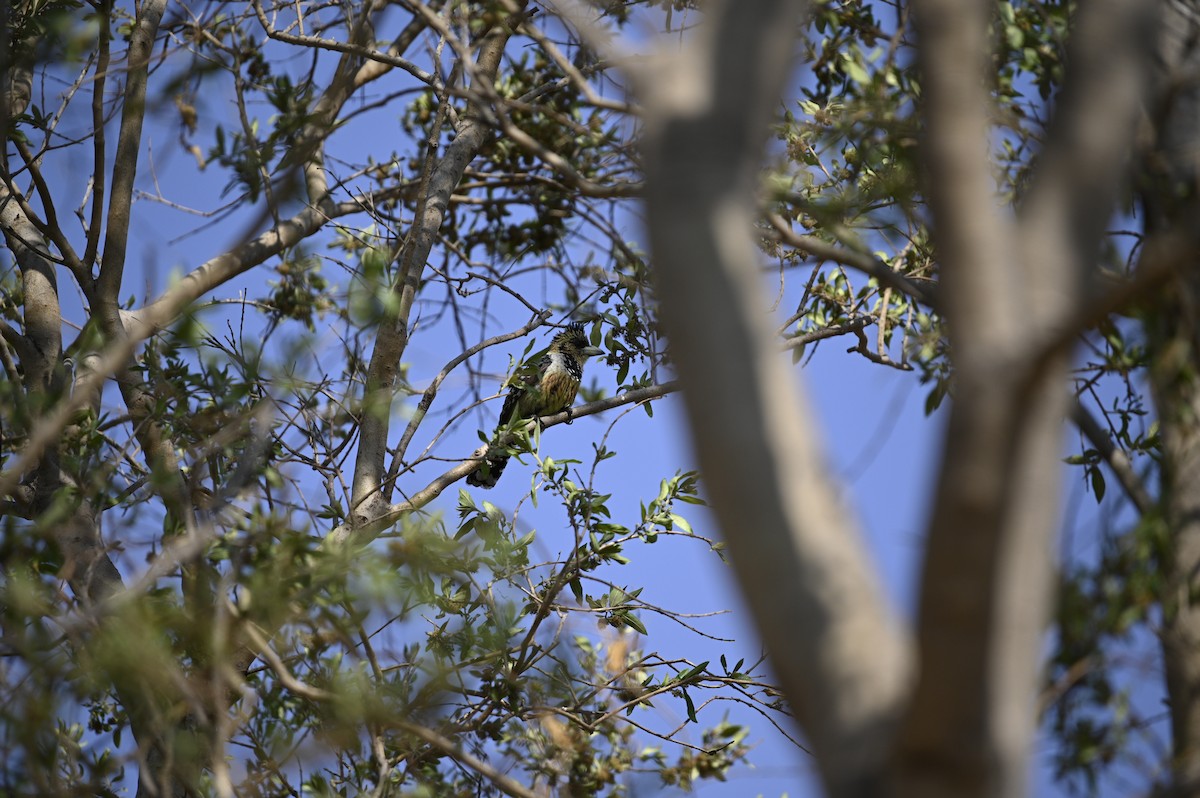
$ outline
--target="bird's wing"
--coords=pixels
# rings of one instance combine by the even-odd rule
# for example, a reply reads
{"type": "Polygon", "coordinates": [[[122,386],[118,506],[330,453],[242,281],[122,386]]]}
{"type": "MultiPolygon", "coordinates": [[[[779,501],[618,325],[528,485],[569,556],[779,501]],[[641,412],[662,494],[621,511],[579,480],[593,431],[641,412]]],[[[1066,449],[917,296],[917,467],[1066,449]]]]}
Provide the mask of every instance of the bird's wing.
{"type": "Polygon", "coordinates": [[[510,380],[511,387],[502,407],[498,422],[502,427],[511,421],[522,397],[540,382],[541,378],[551,363],[550,356],[548,352],[538,360],[536,373],[526,362],[518,371],[516,376],[510,380]]]}

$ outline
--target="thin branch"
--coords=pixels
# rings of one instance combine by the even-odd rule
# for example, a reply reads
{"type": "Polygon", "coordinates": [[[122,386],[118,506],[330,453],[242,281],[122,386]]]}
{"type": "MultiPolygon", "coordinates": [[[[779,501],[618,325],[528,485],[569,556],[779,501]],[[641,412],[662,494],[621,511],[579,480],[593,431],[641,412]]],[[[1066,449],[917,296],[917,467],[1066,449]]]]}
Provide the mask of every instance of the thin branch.
{"type": "MultiPolygon", "coordinates": [[[[635,196],[641,192],[641,184],[622,182],[598,183],[582,175],[565,158],[542,144],[512,122],[506,108],[515,104],[498,93],[492,81],[474,79],[471,87],[486,100],[484,107],[491,111],[487,116],[490,123],[495,124],[506,137],[519,147],[540,160],[562,176],[565,183],[580,194],[595,198],[614,198],[635,196]]],[[[468,48],[440,18],[421,5],[419,9],[432,27],[442,34],[455,50],[474,78],[468,48]]],[[[522,22],[524,4],[509,3],[511,14],[522,22]]]]}
{"type": "Polygon", "coordinates": [[[129,231],[132,218],[132,195],[146,111],[146,92],[149,64],[156,34],[167,0],[143,0],[129,38],[127,77],[122,118],[115,155],[115,162],[100,272],[95,285],[100,307],[94,309],[106,334],[112,336],[123,335],[118,309],[119,296],[124,272],[129,231]]]}
{"type": "Polygon", "coordinates": [[[769,214],[768,219],[781,242],[821,259],[848,266],[876,279],[882,286],[894,289],[931,307],[935,306],[936,300],[933,293],[892,268],[881,260],[865,252],[856,251],[837,246],[813,237],[795,233],[783,218],[775,214],[769,214]]]}
{"type": "Polygon", "coordinates": [[[1133,469],[1132,464],[1124,451],[1117,446],[1095,417],[1082,402],[1076,399],[1072,412],[1072,418],[1079,429],[1105,461],[1140,514],[1145,515],[1153,509],[1154,501],[1142,480],[1133,469]]]}
{"type": "MultiPolygon", "coordinates": [[[[44,209],[46,220],[39,225],[42,233],[53,242],[60,253],[64,264],[79,280],[84,271],[83,266],[59,222],[51,191],[46,183],[37,159],[22,140],[16,138],[13,143],[26,165],[44,209]]],[[[31,214],[30,218],[36,225],[40,221],[31,214]]]]}
{"type": "Polygon", "coordinates": [[[426,727],[393,718],[389,724],[416,737],[486,778],[502,791],[513,798],[544,798],[490,765],[462,749],[451,740],[426,727]]]}
{"type": "Polygon", "coordinates": [[[360,205],[348,203],[337,205],[327,199],[315,206],[308,206],[295,215],[254,238],[205,262],[187,274],[172,288],[149,304],[131,314],[128,320],[145,324],[164,319],[173,320],[178,312],[214,289],[314,234],[333,218],[360,210],[360,205]]]}
{"type": "Polygon", "coordinates": [[[555,43],[530,21],[526,21],[521,27],[521,32],[532,38],[566,75],[566,79],[578,89],[590,105],[640,117],[641,109],[635,105],[614,101],[597,94],[580,69],[560,51],[555,43]]]}
{"type": "MultiPolygon", "coordinates": [[[[485,445],[476,450],[471,457],[440,475],[404,501],[386,506],[380,514],[353,528],[346,524],[334,528],[326,538],[326,545],[343,545],[352,540],[356,546],[365,545],[406,515],[425,506],[453,484],[469,475],[486,455],[489,447],[485,445]]],[[[536,422],[544,429],[625,405],[649,401],[660,398],[678,390],[678,382],[667,383],[631,390],[608,398],[585,404],[557,414],[540,418],[536,422]]]]}
{"type": "Polygon", "coordinates": [[[101,239],[107,182],[106,143],[104,97],[110,58],[111,21],[108,14],[101,14],[98,21],[99,27],[98,55],[95,71],[95,79],[92,86],[92,100],[91,104],[93,136],[92,206],[82,264],[87,278],[83,290],[90,296],[93,289],[91,275],[101,239]]]}
{"type": "Polygon", "coordinates": [[[245,623],[241,628],[258,654],[274,672],[284,687],[297,695],[311,701],[325,703],[335,701],[338,695],[310,685],[298,679],[291,673],[286,664],[265,638],[252,623],[245,623]]]}
{"type": "Polygon", "coordinates": [[[256,16],[267,37],[277,41],[351,55],[387,66],[401,69],[432,88],[438,87],[439,83],[437,76],[422,69],[412,62],[396,55],[361,45],[309,35],[297,35],[280,31],[270,22],[262,6],[261,0],[254,0],[252,4],[256,16]]]}
{"type": "Polygon", "coordinates": [[[539,311],[534,318],[516,330],[487,339],[470,347],[455,357],[445,365],[433,379],[423,394],[396,448],[386,478],[388,482],[394,481],[399,472],[401,464],[408,446],[431,406],[443,381],[460,364],[484,349],[525,336],[544,323],[550,315],[550,311],[539,311]]]}
{"type": "Polygon", "coordinates": [[[860,333],[864,329],[877,321],[873,317],[861,316],[839,325],[835,325],[786,338],[782,346],[785,351],[799,348],[814,342],[848,334],[860,333]]]}

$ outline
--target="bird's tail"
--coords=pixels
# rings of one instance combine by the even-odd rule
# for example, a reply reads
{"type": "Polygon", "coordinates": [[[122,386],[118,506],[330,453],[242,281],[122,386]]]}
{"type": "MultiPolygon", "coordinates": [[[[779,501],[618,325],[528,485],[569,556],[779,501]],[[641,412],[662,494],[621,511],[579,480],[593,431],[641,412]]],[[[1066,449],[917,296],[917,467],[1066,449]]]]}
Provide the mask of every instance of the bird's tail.
{"type": "Polygon", "coordinates": [[[479,487],[487,489],[494,487],[504,470],[510,458],[508,455],[494,455],[486,458],[480,462],[476,469],[467,476],[466,481],[468,485],[479,487]]]}

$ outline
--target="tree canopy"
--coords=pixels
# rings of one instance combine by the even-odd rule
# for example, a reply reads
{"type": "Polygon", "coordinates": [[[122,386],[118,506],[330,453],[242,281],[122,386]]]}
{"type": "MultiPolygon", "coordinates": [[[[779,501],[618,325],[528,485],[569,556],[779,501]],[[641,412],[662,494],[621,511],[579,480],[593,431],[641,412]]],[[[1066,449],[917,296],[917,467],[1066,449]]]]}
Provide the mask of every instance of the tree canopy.
{"type": "Polygon", "coordinates": [[[1187,796],[1200,778],[1200,618],[1190,607],[1200,550],[1200,469],[1194,152],[1198,10],[1184,0],[821,2],[350,0],[340,3],[33,1],[2,3],[0,155],[0,513],[3,517],[0,785],[19,794],[258,795],[617,795],[726,778],[766,728],[792,742],[832,795],[1023,795],[1039,728],[1063,789],[1092,794],[1114,779],[1187,796]],[[914,611],[889,606],[796,385],[817,351],[907,373],[946,420],[914,611]],[[686,553],[731,562],[766,649],[762,656],[710,633],[700,608],[663,604],[652,573],[686,553]],[[574,410],[493,430],[507,386],[520,384],[554,332],[576,321],[596,348],[574,410]],[[681,392],[700,469],[673,451],[662,473],[645,473],[656,405],[681,392]],[[1058,545],[1063,480],[1083,479],[1110,523],[1076,546],[1058,545]],[[1122,663],[1132,653],[1153,657],[1170,717],[1162,720],[1122,663]],[[466,486],[465,477],[497,449],[516,456],[493,494],[466,486]],[[661,630],[665,624],[705,643],[696,650],[661,630]]]}

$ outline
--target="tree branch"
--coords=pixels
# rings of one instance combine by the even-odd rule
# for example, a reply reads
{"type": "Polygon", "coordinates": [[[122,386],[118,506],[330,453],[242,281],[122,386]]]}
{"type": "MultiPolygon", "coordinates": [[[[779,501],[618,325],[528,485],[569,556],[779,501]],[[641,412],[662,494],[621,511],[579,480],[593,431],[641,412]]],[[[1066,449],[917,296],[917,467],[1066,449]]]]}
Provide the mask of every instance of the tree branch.
{"type": "Polygon", "coordinates": [[[112,184],[101,265],[96,287],[100,307],[94,309],[106,334],[112,337],[123,333],[118,311],[119,297],[125,265],[128,236],[132,213],[132,196],[146,110],[146,91],[149,63],[158,26],[165,9],[166,0],[143,0],[129,38],[128,59],[122,118],[115,155],[112,184]]]}
{"type": "Polygon", "coordinates": [[[392,52],[393,48],[386,52],[366,46],[356,41],[344,42],[311,35],[298,35],[278,30],[267,17],[260,0],[253,0],[252,4],[256,16],[264,32],[271,39],[285,43],[326,50],[352,56],[359,59],[375,62],[390,68],[398,68],[408,73],[421,82],[431,87],[435,87],[439,84],[437,76],[421,68],[412,62],[392,52]]]}
{"type": "Polygon", "coordinates": [[[501,20],[484,34],[472,73],[478,94],[468,107],[457,135],[433,168],[419,206],[416,221],[404,245],[401,257],[400,280],[395,288],[400,300],[396,316],[381,323],[368,369],[364,399],[364,415],[353,479],[350,511],[352,524],[368,523],[378,515],[385,503],[383,479],[390,424],[390,410],[398,366],[408,342],[408,316],[431,249],[447,210],[450,197],[468,165],[490,134],[482,98],[487,95],[483,87],[492,88],[511,31],[508,20],[501,20]]]}
{"type": "Polygon", "coordinates": [[[1124,451],[1117,447],[1107,432],[1095,417],[1080,400],[1076,399],[1072,412],[1072,417],[1077,427],[1102,457],[1118,480],[1126,494],[1140,513],[1144,516],[1154,508],[1154,502],[1141,478],[1134,472],[1132,465],[1124,451]]]}
{"type": "Polygon", "coordinates": [[[880,285],[892,288],[931,307],[936,306],[936,300],[932,291],[923,287],[868,253],[856,251],[834,245],[811,236],[798,235],[788,226],[787,222],[776,214],[769,214],[768,219],[781,242],[821,259],[848,266],[876,279],[880,285]]]}
{"type": "MultiPolygon", "coordinates": [[[[374,518],[355,526],[343,524],[333,529],[326,538],[326,545],[343,545],[353,541],[353,545],[364,546],[384,531],[395,525],[402,517],[427,505],[447,488],[472,473],[491,447],[485,445],[478,448],[471,457],[443,473],[404,501],[387,506],[374,518]]],[[[678,383],[668,383],[630,390],[615,396],[578,406],[554,415],[537,419],[537,423],[544,429],[621,406],[655,400],[678,390],[678,383]]],[[[508,442],[502,439],[498,445],[508,442]]]]}
{"type": "Polygon", "coordinates": [[[540,794],[533,791],[459,747],[451,740],[428,728],[402,720],[394,719],[389,724],[420,739],[458,762],[475,771],[492,783],[504,793],[515,798],[543,798],[540,794]]]}
{"type": "Polygon", "coordinates": [[[484,340],[470,347],[447,363],[433,379],[423,394],[394,452],[392,463],[387,473],[387,482],[392,483],[396,479],[408,445],[432,405],[440,386],[447,376],[464,361],[487,348],[525,336],[544,323],[550,315],[550,311],[540,311],[527,323],[516,330],[484,340]]]}

